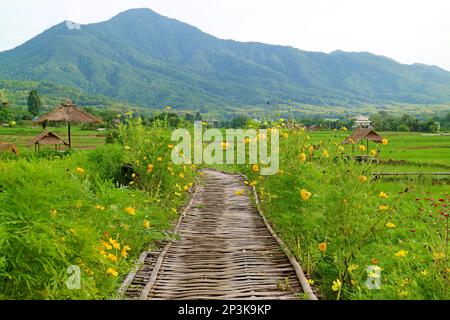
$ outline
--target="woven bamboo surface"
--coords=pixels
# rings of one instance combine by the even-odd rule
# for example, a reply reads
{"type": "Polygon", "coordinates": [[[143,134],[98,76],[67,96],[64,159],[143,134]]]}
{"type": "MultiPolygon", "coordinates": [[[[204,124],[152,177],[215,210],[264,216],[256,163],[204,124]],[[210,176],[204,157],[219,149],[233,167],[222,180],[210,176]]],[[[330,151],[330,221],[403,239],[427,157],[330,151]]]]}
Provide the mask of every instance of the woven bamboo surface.
{"type": "Polygon", "coordinates": [[[267,228],[262,218],[253,205],[249,196],[252,190],[245,185],[242,177],[204,169],[204,176],[183,216],[175,228],[175,232],[179,235],[179,239],[169,243],[159,252],[143,253],[136,269],[129,276],[120,290],[121,295],[128,299],[297,299],[302,292],[302,287],[295,269],[267,228]]]}

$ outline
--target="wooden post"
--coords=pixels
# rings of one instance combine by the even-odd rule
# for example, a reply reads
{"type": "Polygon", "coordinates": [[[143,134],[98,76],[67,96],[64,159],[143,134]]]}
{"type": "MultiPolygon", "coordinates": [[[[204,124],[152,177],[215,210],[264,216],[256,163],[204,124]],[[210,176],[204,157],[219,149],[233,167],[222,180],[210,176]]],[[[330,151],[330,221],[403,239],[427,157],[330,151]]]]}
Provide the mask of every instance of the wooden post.
{"type": "Polygon", "coordinates": [[[71,125],[69,121],[68,123],[68,140],[69,148],[70,150],[72,146],[71,143],[71,125]]]}

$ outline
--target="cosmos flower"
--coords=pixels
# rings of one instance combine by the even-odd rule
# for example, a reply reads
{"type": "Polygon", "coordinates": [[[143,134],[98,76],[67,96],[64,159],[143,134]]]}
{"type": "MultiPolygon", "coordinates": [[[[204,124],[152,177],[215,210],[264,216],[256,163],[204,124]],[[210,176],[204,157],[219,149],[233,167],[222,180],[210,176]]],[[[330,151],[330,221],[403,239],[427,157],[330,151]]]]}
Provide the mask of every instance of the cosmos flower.
{"type": "Polygon", "coordinates": [[[137,210],[131,207],[127,207],[126,209],[125,207],[125,212],[128,214],[133,216],[134,214],[135,216],[136,211],[137,210]]]}
{"type": "Polygon", "coordinates": [[[325,252],[327,249],[327,243],[325,242],[321,243],[318,245],[318,247],[321,252],[325,252]]]}
{"type": "Polygon", "coordinates": [[[309,190],[304,189],[303,188],[300,192],[301,199],[306,201],[310,199],[311,195],[311,192],[307,191],[309,190]]]}

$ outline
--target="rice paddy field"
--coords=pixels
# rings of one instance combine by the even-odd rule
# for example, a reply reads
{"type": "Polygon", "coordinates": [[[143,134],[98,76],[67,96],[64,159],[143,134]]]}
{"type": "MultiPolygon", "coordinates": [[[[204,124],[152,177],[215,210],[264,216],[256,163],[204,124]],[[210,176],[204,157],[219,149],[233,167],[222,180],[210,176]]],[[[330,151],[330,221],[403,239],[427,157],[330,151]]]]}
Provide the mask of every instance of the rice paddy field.
{"type": "MultiPolygon", "coordinates": [[[[424,176],[418,175],[376,178],[371,174],[382,172],[404,172],[409,173],[450,172],[450,136],[409,133],[380,133],[388,140],[388,144],[370,144],[368,152],[374,151],[380,163],[353,161],[350,144],[342,148],[341,143],[349,133],[344,131],[311,133],[280,128],[280,171],[274,176],[260,176],[260,166],[244,165],[220,166],[225,171],[237,171],[247,175],[248,183],[255,186],[261,202],[261,206],[276,232],[286,243],[301,263],[313,288],[321,299],[422,299],[444,300],[449,298],[450,270],[448,255],[450,192],[450,176],[424,176]]],[[[113,144],[105,144],[105,137],[98,137],[96,131],[73,130],[75,151],[61,158],[33,156],[34,149],[25,147],[24,143],[40,132],[41,128],[0,128],[0,141],[16,143],[22,153],[18,157],[0,153],[0,299],[114,299],[116,291],[142,250],[158,247],[170,234],[171,225],[189,196],[188,192],[199,174],[195,165],[173,165],[169,159],[173,144],[170,140],[171,129],[163,124],[147,127],[131,121],[115,130],[117,138],[113,144]],[[82,290],[68,290],[65,284],[69,265],[79,265],[84,279],[82,290]]],[[[66,128],[48,128],[66,138],[66,128]]],[[[355,154],[362,152],[357,144],[355,154]]]]}
{"type": "MultiPolygon", "coordinates": [[[[34,127],[28,126],[30,127],[0,127],[0,141],[12,143],[16,144],[21,150],[26,149],[25,147],[26,143],[32,140],[36,136],[44,130],[40,126],[34,127]]],[[[71,128],[72,143],[75,148],[84,149],[91,149],[105,144],[105,138],[104,136],[105,132],[99,132],[95,130],[81,130],[81,126],[75,126],[71,128]]],[[[49,127],[48,130],[56,134],[67,142],[67,127],[63,126],[57,127],[49,127]]]]}

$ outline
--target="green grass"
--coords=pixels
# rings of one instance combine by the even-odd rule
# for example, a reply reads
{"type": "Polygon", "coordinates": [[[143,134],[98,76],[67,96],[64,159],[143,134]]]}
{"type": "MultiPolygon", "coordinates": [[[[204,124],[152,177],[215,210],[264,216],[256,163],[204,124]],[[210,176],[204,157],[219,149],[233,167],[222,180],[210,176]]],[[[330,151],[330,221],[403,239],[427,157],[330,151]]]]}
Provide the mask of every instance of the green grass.
{"type": "MultiPolygon", "coordinates": [[[[449,299],[448,216],[450,204],[450,187],[448,179],[428,177],[385,178],[374,181],[370,179],[371,172],[416,172],[449,171],[450,141],[448,137],[403,133],[384,133],[390,144],[379,146],[381,160],[406,160],[398,164],[368,164],[345,160],[338,147],[349,132],[321,132],[307,133],[288,131],[289,136],[280,138],[280,170],[277,175],[262,177],[249,166],[223,166],[219,168],[245,173],[256,185],[263,209],[276,231],[299,260],[323,299],[449,299]],[[372,264],[381,268],[381,289],[369,290],[365,285],[368,275],[365,269],[372,264]],[[309,154],[308,147],[310,143],[322,145],[307,162],[299,161],[300,152],[309,154]],[[302,188],[312,193],[311,198],[305,201],[300,195],[302,188]],[[326,251],[318,250],[321,243],[327,243],[326,251]],[[322,155],[325,148],[331,157],[322,155]],[[381,192],[387,193],[387,198],[380,197],[381,192]],[[361,176],[368,176],[367,181],[361,181],[361,176]],[[338,279],[343,286],[333,285],[338,279]]],[[[113,145],[100,146],[104,142],[91,141],[99,147],[95,150],[79,150],[61,158],[24,151],[19,157],[2,155],[0,161],[0,299],[107,299],[111,297],[141,251],[165,237],[164,233],[177,216],[172,209],[181,207],[187,199],[183,188],[194,182],[194,168],[190,166],[175,166],[170,161],[170,130],[161,122],[148,129],[138,122],[130,122],[117,130],[118,141],[113,145]],[[69,265],[79,265],[82,270],[82,290],[68,290],[65,285],[69,265]],[[110,238],[120,244],[121,250],[106,249],[110,238]],[[121,167],[124,163],[132,165],[134,174],[122,172],[121,167]],[[127,259],[120,254],[125,245],[131,246],[127,259]],[[126,207],[136,209],[135,215],[126,214],[126,207]],[[106,272],[110,267],[119,273],[116,277],[106,272]],[[143,226],[147,219],[151,228],[143,226]]],[[[10,141],[18,136],[28,139],[41,131],[33,128],[0,128],[0,141],[10,141]]],[[[74,132],[80,144],[85,144],[93,133],[75,128],[74,132]]],[[[351,155],[351,147],[347,145],[343,155],[351,155]]],[[[63,134],[66,128],[56,128],[55,132],[63,134]]]]}
{"type": "MultiPolygon", "coordinates": [[[[264,177],[253,171],[251,166],[220,166],[225,170],[245,172],[250,181],[255,181],[264,211],[276,231],[300,261],[321,298],[328,299],[449,299],[448,220],[450,200],[450,183],[448,179],[405,177],[372,181],[370,177],[372,172],[418,172],[441,171],[448,163],[447,148],[450,144],[448,137],[428,137],[412,134],[385,134],[390,141],[388,145],[379,146],[381,160],[400,159],[419,164],[380,165],[355,162],[344,158],[352,154],[352,146],[346,146],[342,154],[337,147],[349,133],[339,132],[323,132],[305,133],[288,131],[289,137],[280,139],[280,170],[277,175],[264,177]],[[365,285],[368,276],[366,270],[371,264],[380,267],[380,289],[372,290],[365,285]],[[440,146],[444,153],[435,154],[433,149],[417,149],[414,157],[404,157],[403,149],[413,146],[431,145],[440,146]],[[308,146],[312,143],[321,146],[307,162],[301,162],[299,156],[303,152],[309,155],[308,146]],[[310,200],[303,200],[299,192],[304,189],[312,193],[310,200]],[[319,245],[325,243],[328,247],[322,252],[319,245]],[[329,157],[323,156],[323,150],[328,150],[329,157]],[[380,197],[381,192],[387,193],[387,198],[380,197]],[[361,176],[367,176],[367,181],[361,181],[361,176]],[[336,286],[338,279],[342,285],[336,286]]],[[[369,148],[377,148],[374,143],[369,148]]]]}
{"type": "Polygon", "coordinates": [[[116,144],[100,147],[95,150],[76,151],[62,158],[49,158],[27,155],[0,160],[0,299],[107,299],[114,298],[116,290],[133,265],[133,259],[139,256],[142,251],[156,246],[155,241],[166,239],[164,231],[170,229],[171,224],[177,216],[177,209],[185,203],[187,196],[182,186],[194,182],[194,173],[190,166],[175,166],[170,163],[169,132],[166,128],[144,128],[139,124],[130,123],[120,128],[119,139],[116,144]],[[68,277],[67,268],[74,265],[81,269],[81,290],[69,290],[65,284],[68,277]],[[130,164],[133,171],[123,172],[121,168],[125,164],[130,164]]]}
{"type": "MultiPolygon", "coordinates": [[[[34,147],[25,147],[26,143],[32,140],[36,136],[43,131],[42,127],[39,126],[35,127],[0,127],[0,141],[4,142],[15,143],[20,150],[34,150],[34,147]]],[[[81,130],[81,126],[73,126],[71,129],[71,134],[73,147],[78,148],[91,148],[106,144],[105,143],[104,132],[100,134],[95,130],[81,130]]],[[[49,127],[46,129],[55,133],[67,142],[68,142],[67,127],[63,126],[57,127],[49,127]]],[[[44,146],[41,148],[54,148],[54,146],[44,146]]]]}

